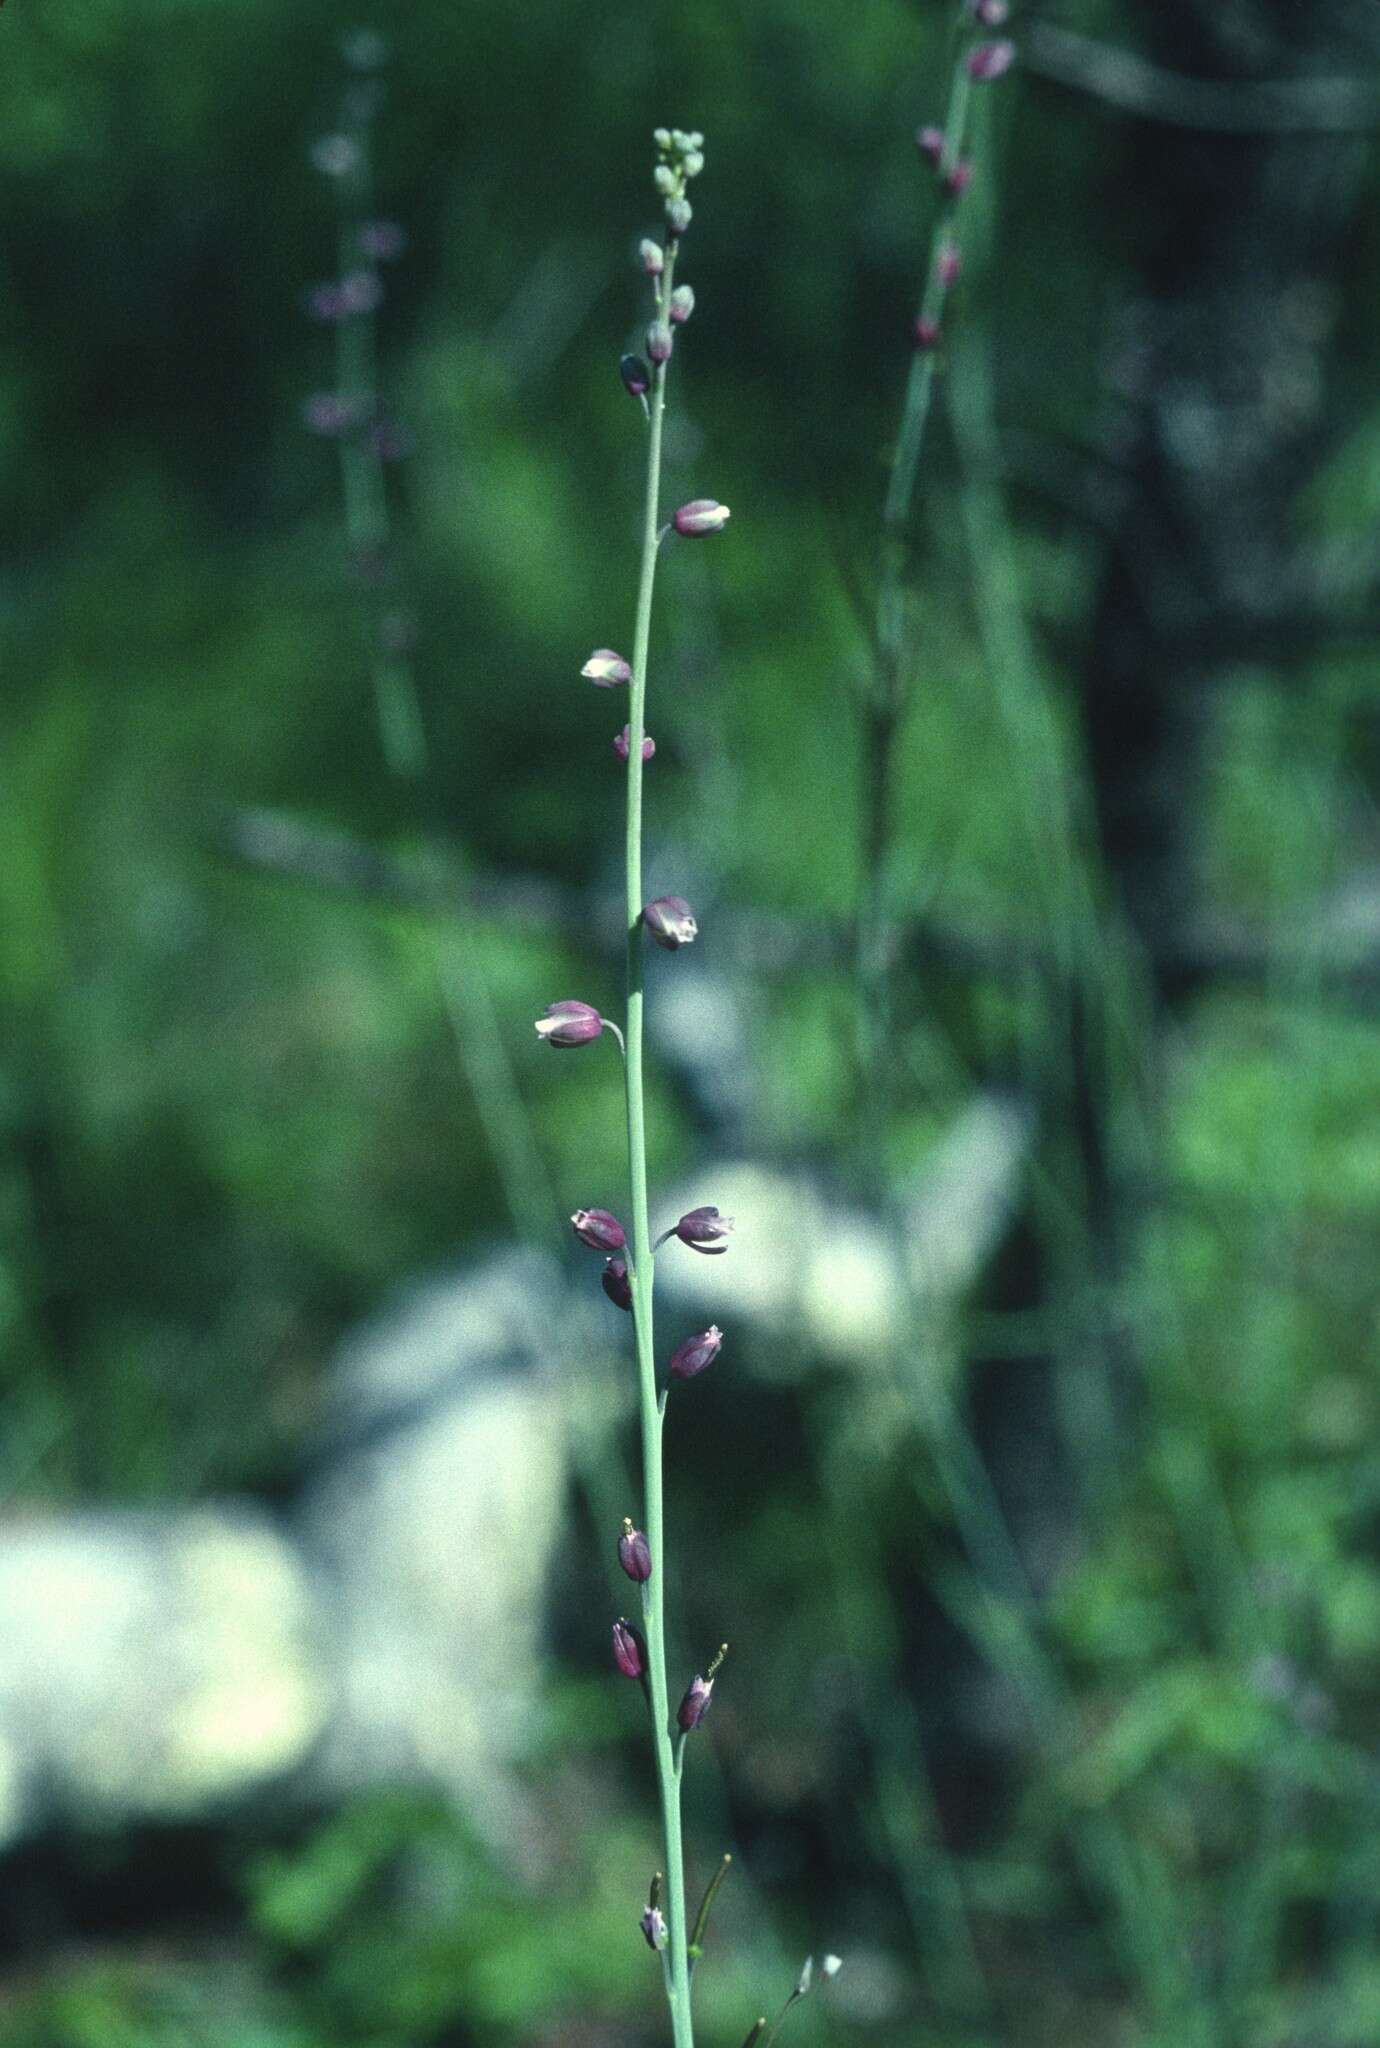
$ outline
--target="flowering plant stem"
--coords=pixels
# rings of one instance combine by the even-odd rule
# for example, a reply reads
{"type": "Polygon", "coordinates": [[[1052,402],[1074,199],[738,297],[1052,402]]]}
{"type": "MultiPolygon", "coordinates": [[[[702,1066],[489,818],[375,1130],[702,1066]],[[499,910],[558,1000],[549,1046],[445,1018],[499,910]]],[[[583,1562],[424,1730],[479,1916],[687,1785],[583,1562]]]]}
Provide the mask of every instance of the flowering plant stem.
{"type": "MultiPolygon", "coordinates": [[[[660,542],[659,505],[667,361],[655,364],[650,394],[645,501],[632,668],[626,818],[627,985],[625,1077],[631,1202],[631,1288],[639,1390],[646,1528],[655,1570],[641,1588],[646,1640],[653,1747],[664,1834],[667,1940],[663,1956],[675,2048],[693,2048],[680,1803],[680,1759],[673,1739],[668,1695],[664,1608],[666,1576],[662,1474],[662,1435],[666,1402],[657,1394],[652,1309],[654,1262],[649,1223],[643,1071],[642,784],[645,705],[653,593],[660,542]]],[[[671,241],[657,285],[656,318],[667,319],[675,259],[675,241],[671,241]]]]}

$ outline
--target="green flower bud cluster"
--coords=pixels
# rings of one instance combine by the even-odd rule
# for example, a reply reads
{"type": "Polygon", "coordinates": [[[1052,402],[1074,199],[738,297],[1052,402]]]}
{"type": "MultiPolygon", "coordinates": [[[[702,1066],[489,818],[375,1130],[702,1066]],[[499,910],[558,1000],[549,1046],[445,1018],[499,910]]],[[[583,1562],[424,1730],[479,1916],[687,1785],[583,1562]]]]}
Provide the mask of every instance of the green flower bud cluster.
{"type": "Polygon", "coordinates": [[[703,134],[698,131],[687,132],[677,129],[658,128],[654,132],[654,141],[660,156],[654,172],[654,183],[663,200],[670,233],[674,236],[683,233],[690,223],[692,212],[686,193],[688,181],[699,175],[704,167],[703,134]]]}

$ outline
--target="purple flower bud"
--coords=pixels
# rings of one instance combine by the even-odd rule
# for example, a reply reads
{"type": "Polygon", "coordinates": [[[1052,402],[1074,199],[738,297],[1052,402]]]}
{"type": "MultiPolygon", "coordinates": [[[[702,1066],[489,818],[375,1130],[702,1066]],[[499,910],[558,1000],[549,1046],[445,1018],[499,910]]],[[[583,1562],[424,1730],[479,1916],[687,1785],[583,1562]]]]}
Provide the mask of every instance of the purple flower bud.
{"type": "Polygon", "coordinates": [[[976,82],[989,82],[1002,76],[1011,66],[1015,57],[1015,46],[1009,39],[976,45],[967,55],[966,65],[970,78],[976,82]]]}
{"type": "MultiPolygon", "coordinates": [[[[613,740],[613,749],[618,758],[625,763],[629,759],[631,748],[631,725],[625,725],[624,730],[613,740]]],[[[654,756],[656,749],[655,740],[649,735],[644,735],[642,746],[642,759],[647,762],[654,756]]]]}
{"type": "Polygon", "coordinates": [[[735,1227],[734,1219],[722,1216],[716,1207],[706,1205],[688,1212],[680,1218],[674,1229],[674,1235],[689,1248],[708,1254],[723,1253],[728,1247],[721,1241],[731,1235],[735,1227]]]}
{"type": "Polygon", "coordinates": [[[599,1037],[603,1028],[603,1020],[596,1009],[578,1000],[564,1000],[548,1006],[545,1016],[535,1022],[536,1033],[544,1042],[559,1048],[568,1048],[583,1045],[599,1037]]]}
{"type": "Polygon", "coordinates": [[[615,651],[608,648],[598,648],[592,653],[580,671],[581,676],[602,688],[611,688],[630,681],[632,672],[628,661],[615,651]]]}
{"type": "Polygon", "coordinates": [[[1002,26],[1007,20],[1009,13],[1008,0],[974,0],[973,13],[976,20],[985,27],[993,28],[1002,26]]]}
{"type": "Polygon", "coordinates": [[[921,156],[936,167],[943,157],[945,139],[943,129],[933,125],[926,125],[917,129],[915,137],[916,146],[921,156]]]}
{"type": "Polygon", "coordinates": [[[688,903],[678,896],[666,896],[646,905],[642,914],[644,925],[650,937],[659,945],[668,950],[675,950],[695,940],[698,926],[688,903]]]}
{"type": "Polygon", "coordinates": [[[973,166],[970,161],[961,160],[952,167],[945,180],[945,189],[952,198],[957,199],[963,195],[971,184],[973,176],[973,166]]]}
{"type": "Polygon", "coordinates": [[[729,508],[713,499],[699,498],[682,505],[672,517],[676,532],[686,537],[715,533],[723,529],[730,516],[729,508]]]}
{"type": "Polygon", "coordinates": [[[663,363],[670,358],[673,348],[673,338],[669,325],[660,321],[653,321],[646,330],[645,343],[646,353],[653,364],[663,363]]]}
{"type": "Polygon", "coordinates": [[[359,152],[356,144],[349,136],[337,133],[322,137],[312,147],[310,156],[313,166],[324,175],[335,178],[344,177],[355,169],[359,160],[359,152]]]}
{"type": "Polygon", "coordinates": [[[371,262],[386,262],[396,260],[405,250],[407,243],[405,231],[396,222],[380,219],[364,223],[360,228],[358,240],[361,253],[371,262]]]}
{"type": "Polygon", "coordinates": [[[939,250],[936,262],[936,275],[939,285],[946,289],[951,288],[958,280],[961,270],[961,257],[958,248],[952,244],[946,244],[939,250]]]}
{"type": "Polygon", "coordinates": [[[609,1300],[616,1306],[630,1312],[633,1304],[632,1291],[625,1260],[611,1257],[606,1263],[601,1278],[602,1288],[609,1300]]]}
{"type": "Polygon", "coordinates": [[[304,404],[303,413],[304,423],[311,432],[328,437],[337,437],[349,431],[358,424],[358,408],[354,402],[329,392],[320,392],[311,395],[304,404]]]}
{"type": "Polygon", "coordinates": [[[618,1556],[621,1567],[632,1581],[644,1584],[652,1575],[652,1561],[647,1537],[644,1533],[635,1529],[630,1520],[624,1519],[623,1532],[618,1541],[618,1556]]]}
{"type": "Polygon", "coordinates": [[[677,287],[672,291],[668,308],[670,321],[675,324],[684,324],[690,317],[695,307],[695,295],[692,287],[688,284],[677,287]]]}
{"type": "Polygon", "coordinates": [[[625,1620],[621,1619],[613,1625],[612,1635],[614,1660],[621,1673],[630,1678],[640,1678],[646,1675],[647,1667],[645,1644],[639,1631],[631,1627],[625,1620]]]}
{"type": "Polygon", "coordinates": [[[307,296],[306,305],[311,317],[324,322],[335,322],[341,319],[347,311],[343,293],[336,283],[323,283],[313,288],[307,296]]]}
{"type": "Polygon", "coordinates": [[[650,276],[659,276],[664,268],[664,253],[659,244],[649,238],[644,238],[639,245],[638,255],[643,271],[650,276]]]}
{"type": "Polygon", "coordinates": [[[936,320],[922,315],[916,319],[913,328],[913,338],[915,346],[922,350],[931,350],[937,347],[940,337],[940,326],[936,320]]]}
{"type": "Polygon", "coordinates": [[[625,389],[634,397],[644,398],[651,386],[651,374],[645,362],[635,354],[626,354],[620,359],[619,370],[625,389]]]}
{"type": "Polygon", "coordinates": [[[642,1932],[650,1948],[658,1952],[665,1949],[667,1942],[667,1930],[664,1917],[659,1908],[650,1906],[644,1910],[639,1923],[642,1932]]]}
{"type": "Polygon", "coordinates": [[[575,1233],[581,1242],[593,1249],[612,1252],[622,1249],[626,1244],[626,1232],[620,1221],[612,1213],[602,1209],[579,1209],[572,1215],[571,1222],[575,1233]]]}
{"type": "Polygon", "coordinates": [[[679,236],[687,230],[693,217],[691,205],[684,197],[668,199],[665,209],[668,226],[672,235],[679,236]]]}
{"type": "Polygon", "coordinates": [[[677,1721],[682,1731],[691,1732],[700,1725],[711,1703],[714,1680],[697,1675],[692,1681],[677,1710],[677,1721]]]}
{"type": "Polygon", "coordinates": [[[382,299],[383,291],[381,280],[372,270],[359,270],[342,278],[339,289],[344,309],[348,314],[366,314],[376,310],[382,299]]]}
{"type": "Polygon", "coordinates": [[[684,1341],[673,1354],[670,1361],[670,1371],[674,1376],[684,1379],[694,1377],[706,1368],[718,1354],[723,1340],[721,1330],[712,1325],[707,1331],[684,1341]]]}

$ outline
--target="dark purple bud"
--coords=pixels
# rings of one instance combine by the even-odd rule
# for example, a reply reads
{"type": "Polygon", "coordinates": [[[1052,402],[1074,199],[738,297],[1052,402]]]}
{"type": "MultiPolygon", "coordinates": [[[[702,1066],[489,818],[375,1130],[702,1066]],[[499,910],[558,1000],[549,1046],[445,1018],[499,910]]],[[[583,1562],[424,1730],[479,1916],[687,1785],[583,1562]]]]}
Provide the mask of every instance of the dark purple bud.
{"type": "Polygon", "coordinates": [[[708,1254],[724,1252],[728,1247],[722,1241],[732,1234],[735,1227],[734,1219],[723,1216],[714,1206],[702,1206],[684,1214],[675,1226],[674,1235],[690,1248],[708,1254]]]}
{"type": "Polygon", "coordinates": [[[652,1561],[647,1537],[644,1533],[635,1529],[630,1520],[625,1519],[617,1548],[620,1565],[629,1578],[639,1583],[644,1583],[652,1577],[652,1561]]]}
{"type": "Polygon", "coordinates": [[[677,509],[672,518],[677,533],[687,537],[720,532],[730,517],[730,508],[712,499],[700,498],[688,502],[677,509]]]}
{"type": "Polygon", "coordinates": [[[668,950],[675,950],[694,941],[698,930],[696,921],[688,903],[678,896],[666,896],[646,905],[642,914],[644,924],[650,937],[659,945],[668,950]]]}
{"type": "Polygon", "coordinates": [[[581,676],[604,688],[611,688],[630,681],[632,673],[631,667],[627,660],[615,651],[608,648],[599,648],[593,652],[581,669],[581,676]]]}
{"type": "Polygon", "coordinates": [[[606,1295],[613,1304],[626,1311],[631,1311],[633,1304],[632,1291],[625,1260],[611,1257],[606,1263],[601,1278],[601,1284],[606,1295]]]}
{"type": "Polygon", "coordinates": [[[659,244],[649,238],[645,238],[640,242],[638,253],[642,269],[648,276],[659,276],[664,268],[664,253],[659,244]]]}
{"type": "Polygon", "coordinates": [[[650,1948],[658,1952],[665,1949],[667,1942],[667,1930],[664,1917],[659,1908],[650,1906],[644,1912],[639,1923],[642,1932],[650,1948]]]}
{"type": "Polygon", "coordinates": [[[612,1635],[614,1660],[621,1673],[630,1678],[642,1678],[647,1672],[646,1646],[640,1632],[621,1619],[613,1625],[612,1635]]]}
{"type": "Polygon", "coordinates": [[[974,0],[973,13],[976,20],[985,27],[994,28],[1002,26],[1008,18],[1009,12],[1008,0],[974,0]]]}
{"type": "Polygon", "coordinates": [[[364,223],[360,228],[358,241],[361,253],[371,262],[384,262],[396,260],[404,252],[407,242],[405,231],[395,222],[381,219],[364,223]]]}
{"type": "Polygon", "coordinates": [[[337,133],[322,137],[313,146],[310,153],[311,163],[324,175],[334,178],[344,177],[355,169],[359,161],[359,151],[357,145],[349,136],[337,133]]]}
{"type": "Polygon", "coordinates": [[[668,226],[672,235],[679,236],[687,230],[693,217],[691,204],[683,196],[668,200],[665,209],[668,226]]]}
{"type": "Polygon", "coordinates": [[[944,152],[945,139],[943,129],[933,125],[926,125],[917,129],[915,137],[916,146],[921,156],[927,161],[936,166],[940,163],[944,152]]]}
{"type": "Polygon", "coordinates": [[[674,1376],[684,1379],[694,1377],[705,1369],[719,1353],[723,1340],[722,1333],[715,1325],[706,1331],[684,1341],[672,1355],[669,1369],[674,1376]]]}
{"type": "MultiPolygon", "coordinates": [[[[625,763],[629,759],[631,748],[631,725],[625,725],[623,732],[614,738],[613,749],[618,758],[625,763]]],[[[656,749],[655,740],[649,735],[644,735],[642,746],[642,759],[647,762],[654,756],[656,749]]]]}
{"type": "Polygon", "coordinates": [[[695,295],[692,287],[687,284],[676,287],[672,292],[668,309],[670,321],[675,324],[684,324],[690,317],[695,307],[695,295]]]}
{"type": "Polygon", "coordinates": [[[597,1010],[581,1001],[567,1000],[550,1005],[543,1018],[536,1021],[535,1028],[538,1035],[545,1043],[562,1048],[580,1046],[599,1037],[603,1028],[603,1020],[597,1010]]]}
{"type": "Polygon", "coordinates": [[[966,65],[970,78],[976,82],[989,82],[1002,76],[1011,66],[1015,57],[1015,46],[1009,39],[976,45],[967,55],[966,65]]]}
{"type": "Polygon", "coordinates": [[[338,437],[358,425],[359,412],[356,403],[329,392],[311,394],[303,406],[303,420],[310,432],[329,437],[338,437]]]}
{"type": "Polygon", "coordinates": [[[341,279],[339,289],[344,309],[348,314],[366,314],[375,311],[382,300],[383,292],[381,280],[375,272],[368,270],[358,270],[341,279]]]}
{"type": "Polygon", "coordinates": [[[323,283],[313,288],[307,295],[306,306],[311,317],[324,322],[335,322],[343,318],[347,309],[341,289],[336,283],[323,283]]]}
{"type": "Polygon", "coordinates": [[[697,1675],[692,1681],[677,1710],[677,1720],[681,1729],[687,1732],[693,1731],[700,1725],[711,1703],[714,1680],[697,1675]]]}
{"type": "Polygon", "coordinates": [[[945,244],[939,251],[936,262],[936,274],[938,283],[945,289],[952,287],[958,279],[961,269],[961,257],[958,248],[952,244],[945,244]]]}
{"type": "Polygon", "coordinates": [[[654,321],[646,328],[645,345],[647,355],[653,364],[663,363],[670,358],[673,348],[673,338],[669,325],[661,321],[654,321]]]}
{"type": "Polygon", "coordinates": [[[913,338],[915,346],[922,350],[931,350],[937,347],[940,337],[940,326],[936,320],[922,315],[916,319],[913,328],[913,338]]]}
{"type": "Polygon", "coordinates": [[[619,370],[621,379],[628,394],[643,399],[651,387],[651,375],[646,363],[635,354],[626,354],[620,359],[619,370]]]}
{"type": "Polygon", "coordinates": [[[952,198],[957,199],[963,195],[971,184],[973,176],[973,167],[971,161],[961,160],[952,167],[945,180],[945,188],[952,198]]]}
{"type": "Polygon", "coordinates": [[[612,1213],[602,1209],[579,1209],[572,1215],[571,1222],[575,1233],[582,1243],[594,1249],[612,1253],[626,1246],[626,1232],[620,1221],[612,1213]]]}

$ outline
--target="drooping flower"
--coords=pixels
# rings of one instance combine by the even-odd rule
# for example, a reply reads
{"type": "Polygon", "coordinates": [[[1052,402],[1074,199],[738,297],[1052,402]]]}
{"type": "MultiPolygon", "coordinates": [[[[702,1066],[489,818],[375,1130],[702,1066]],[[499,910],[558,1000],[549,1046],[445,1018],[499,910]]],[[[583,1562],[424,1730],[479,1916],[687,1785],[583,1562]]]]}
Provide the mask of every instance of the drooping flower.
{"type": "Polygon", "coordinates": [[[623,1248],[627,1242],[624,1226],[610,1211],[596,1209],[579,1209],[572,1215],[571,1222],[576,1236],[583,1243],[593,1249],[614,1252],[623,1248]]]}
{"type": "Polygon", "coordinates": [[[631,1284],[625,1260],[615,1257],[607,1260],[601,1276],[601,1285],[606,1295],[615,1306],[630,1312],[633,1304],[631,1284]]]}
{"type": "Polygon", "coordinates": [[[659,945],[668,950],[675,950],[694,941],[698,928],[694,915],[685,899],[675,896],[667,896],[650,902],[643,910],[643,923],[650,937],[659,945]]]}
{"type": "Polygon", "coordinates": [[[614,650],[607,648],[597,648],[590,656],[582,667],[580,673],[582,677],[591,681],[601,688],[612,688],[630,681],[632,672],[628,661],[614,650]]]}
{"type": "Polygon", "coordinates": [[[722,1215],[716,1206],[704,1205],[684,1214],[674,1227],[674,1235],[690,1248],[706,1254],[722,1253],[728,1247],[721,1241],[731,1235],[735,1227],[734,1219],[722,1215]]]}
{"type": "Polygon", "coordinates": [[[696,1376],[706,1368],[718,1354],[723,1342],[722,1332],[715,1326],[711,1326],[708,1330],[685,1340],[671,1356],[669,1371],[678,1378],[686,1379],[696,1376]]]}
{"type": "Polygon", "coordinates": [[[558,1048],[570,1048],[588,1043],[601,1035],[604,1022],[596,1008],[577,1000],[564,1000],[548,1006],[544,1017],[536,1021],[535,1030],[542,1041],[558,1048]]]}

